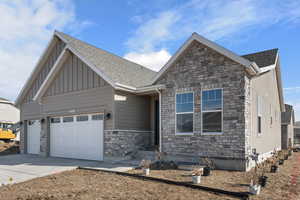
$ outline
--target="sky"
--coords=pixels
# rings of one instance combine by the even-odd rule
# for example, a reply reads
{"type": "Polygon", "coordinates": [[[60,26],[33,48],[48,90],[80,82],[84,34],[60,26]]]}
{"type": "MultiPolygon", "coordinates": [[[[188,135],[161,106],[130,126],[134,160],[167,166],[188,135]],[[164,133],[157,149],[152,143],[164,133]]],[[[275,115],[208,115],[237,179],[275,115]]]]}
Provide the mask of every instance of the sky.
{"type": "Polygon", "coordinates": [[[296,112],[296,119],[300,120],[300,27],[300,0],[292,0],[208,0],[124,0],[0,0],[0,75],[0,96],[14,101],[24,85],[55,30],[62,31],[96,46],[155,70],[159,70],[193,32],[196,32],[207,38],[240,55],[273,48],[279,48],[285,102],[293,105],[296,112]]]}

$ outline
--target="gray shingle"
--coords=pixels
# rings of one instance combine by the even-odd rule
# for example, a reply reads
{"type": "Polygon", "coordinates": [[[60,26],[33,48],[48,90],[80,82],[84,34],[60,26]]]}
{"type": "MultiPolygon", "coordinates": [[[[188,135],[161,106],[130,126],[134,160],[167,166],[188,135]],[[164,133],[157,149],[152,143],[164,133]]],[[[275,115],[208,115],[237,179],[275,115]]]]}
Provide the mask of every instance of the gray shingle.
{"type": "Polygon", "coordinates": [[[271,65],[275,64],[277,54],[278,50],[276,47],[276,49],[272,49],[263,51],[250,54],[243,55],[241,56],[247,59],[252,62],[254,62],[261,68],[271,65]]]}
{"type": "Polygon", "coordinates": [[[125,85],[135,87],[139,87],[151,85],[150,84],[157,72],[151,70],[138,64],[132,62],[113,54],[98,48],[61,32],[57,32],[66,40],[67,40],[69,45],[75,49],[86,59],[93,64],[103,72],[110,78],[116,83],[124,84],[125,85]]]}

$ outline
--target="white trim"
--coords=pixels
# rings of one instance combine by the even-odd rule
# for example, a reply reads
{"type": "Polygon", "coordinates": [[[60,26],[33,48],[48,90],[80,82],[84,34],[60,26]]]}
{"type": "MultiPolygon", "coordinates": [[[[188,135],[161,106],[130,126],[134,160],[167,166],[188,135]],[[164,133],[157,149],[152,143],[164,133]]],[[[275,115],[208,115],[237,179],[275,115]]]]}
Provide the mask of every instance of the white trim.
{"type": "Polygon", "coordinates": [[[212,88],[208,89],[202,89],[201,92],[201,135],[223,135],[224,131],[223,129],[224,127],[223,111],[224,105],[223,107],[224,99],[224,95],[223,88],[212,88]],[[221,90],[221,95],[222,99],[221,104],[221,110],[214,110],[204,111],[203,108],[203,92],[206,91],[211,91],[213,90],[221,90]],[[203,113],[210,113],[213,112],[221,112],[221,132],[204,132],[203,129],[203,113]]]}
{"type": "Polygon", "coordinates": [[[194,91],[185,91],[183,92],[175,92],[175,136],[185,136],[183,135],[189,136],[194,135],[194,124],[195,113],[194,109],[195,109],[194,103],[195,105],[195,100],[194,91]],[[177,94],[188,94],[191,93],[193,94],[193,111],[191,112],[183,112],[177,113],[177,103],[176,98],[177,94]],[[177,132],[177,114],[193,114],[193,132],[177,132]]]}
{"type": "Polygon", "coordinates": [[[162,131],[161,133],[162,129],[161,127],[162,127],[161,121],[162,123],[161,115],[162,117],[161,112],[162,98],[161,91],[158,89],[156,89],[159,95],[159,152],[162,152],[162,131]]]}
{"type": "Polygon", "coordinates": [[[66,58],[67,54],[67,47],[65,47],[62,52],[56,60],[53,66],[43,82],[39,89],[33,98],[33,102],[34,101],[40,100],[41,96],[46,92],[47,88],[48,87],[50,83],[50,79],[52,80],[55,74],[55,73],[59,71],[59,65],[63,65],[62,64],[65,59],[63,61],[63,58],[66,58]]]}
{"type": "Polygon", "coordinates": [[[52,35],[51,39],[47,44],[46,48],[43,50],[42,54],[39,58],[34,68],[31,72],[25,83],[17,97],[15,103],[16,106],[20,106],[19,105],[25,94],[29,88],[28,87],[32,84],[35,79],[36,74],[42,63],[46,56],[51,50],[54,46],[57,41],[56,40],[55,35],[52,35]]]}
{"type": "Polygon", "coordinates": [[[263,73],[273,69],[275,69],[276,65],[277,64],[272,64],[274,65],[271,65],[264,67],[260,69],[260,73],[263,73]]]}
{"type": "Polygon", "coordinates": [[[227,57],[240,64],[248,68],[250,73],[255,74],[260,71],[259,70],[259,69],[255,62],[251,62],[246,59],[219,45],[203,37],[196,33],[193,33],[186,41],[177,51],[161,69],[158,73],[154,78],[152,82],[153,85],[161,76],[177,59],[188,47],[194,40],[198,41],[198,42],[203,44],[227,57]]]}

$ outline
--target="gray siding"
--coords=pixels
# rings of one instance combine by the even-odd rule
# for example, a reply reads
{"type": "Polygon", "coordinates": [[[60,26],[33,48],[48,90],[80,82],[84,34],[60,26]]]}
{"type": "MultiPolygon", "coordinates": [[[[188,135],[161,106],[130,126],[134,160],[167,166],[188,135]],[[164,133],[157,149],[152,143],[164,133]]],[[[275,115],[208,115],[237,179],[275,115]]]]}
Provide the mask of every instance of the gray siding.
{"type": "Polygon", "coordinates": [[[72,53],[66,60],[64,65],[60,71],[58,75],[51,86],[48,89],[45,96],[51,96],[77,91],[90,89],[100,87],[108,86],[108,83],[106,82],[101,78],[91,69],[76,56],[72,53]]]}
{"type": "Polygon", "coordinates": [[[141,130],[150,131],[151,127],[150,121],[150,107],[151,109],[150,103],[151,97],[149,96],[138,96],[133,94],[117,91],[115,93],[116,95],[120,95],[126,97],[126,101],[121,101],[115,100],[115,127],[116,129],[127,130],[141,130]]]}
{"type": "MultiPolygon", "coordinates": [[[[96,88],[74,92],[67,93],[60,95],[43,97],[42,102],[42,109],[43,115],[47,116],[64,115],[68,115],[86,113],[103,112],[108,113],[112,113],[113,109],[113,90],[111,86],[104,86],[106,87],[96,88]]],[[[113,129],[113,118],[105,121],[105,129],[113,129]]]]}
{"type": "MultiPolygon", "coordinates": [[[[67,59],[44,95],[40,104],[34,102],[24,103],[21,108],[22,119],[37,119],[43,117],[59,115],[64,115],[99,112],[113,113],[113,88],[86,65],[78,58],[74,55],[71,54],[67,59]]],[[[113,129],[113,118],[105,121],[105,129],[113,129]]]]}
{"type": "Polygon", "coordinates": [[[251,103],[250,107],[251,113],[251,120],[248,121],[249,125],[251,128],[251,134],[249,138],[249,144],[248,148],[249,152],[252,148],[256,148],[258,153],[266,153],[272,151],[276,148],[281,148],[281,113],[279,97],[278,89],[277,84],[276,73],[274,69],[257,77],[251,79],[250,84],[251,88],[250,95],[251,103]],[[258,114],[258,109],[257,105],[258,97],[259,95],[262,100],[262,133],[258,135],[258,122],[257,118],[258,114]],[[270,122],[272,118],[272,123],[270,122]],[[272,109],[269,108],[272,107],[272,109]]]}
{"type": "Polygon", "coordinates": [[[32,102],[32,100],[38,90],[45,79],[49,72],[52,68],[55,62],[65,46],[65,43],[58,39],[58,40],[54,46],[48,57],[44,63],[43,62],[43,66],[38,74],[36,79],[33,83],[31,87],[27,93],[25,97],[23,103],[32,102]]]}

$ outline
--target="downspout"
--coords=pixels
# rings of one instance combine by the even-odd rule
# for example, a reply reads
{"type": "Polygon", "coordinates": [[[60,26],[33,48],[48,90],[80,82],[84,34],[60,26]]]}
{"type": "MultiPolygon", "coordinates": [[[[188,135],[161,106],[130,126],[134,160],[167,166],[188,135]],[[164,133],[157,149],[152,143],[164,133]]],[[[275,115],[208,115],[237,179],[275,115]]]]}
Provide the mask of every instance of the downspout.
{"type": "Polygon", "coordinates": [[[158,89],[155,90],[158,92],[159,96],[159,152],[162,152],[162,142],[161,138],[162,140],[161,133],[161,98],[162,100],[161,95],[161,91],[158,89]]]}

